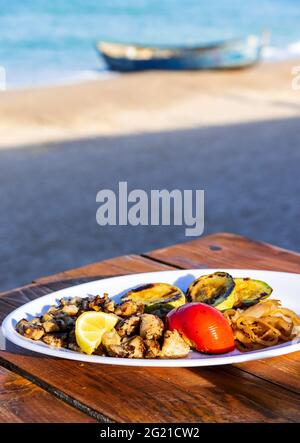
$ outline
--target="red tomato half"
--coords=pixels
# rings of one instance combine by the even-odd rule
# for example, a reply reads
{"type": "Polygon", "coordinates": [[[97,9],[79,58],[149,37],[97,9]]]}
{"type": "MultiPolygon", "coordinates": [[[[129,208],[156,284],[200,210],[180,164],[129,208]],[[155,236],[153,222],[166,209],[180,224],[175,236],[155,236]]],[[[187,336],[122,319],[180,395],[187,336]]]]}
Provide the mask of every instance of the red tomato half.
{"type": "Polygon", "coordinates": [[[225,353],[234,350],[234,338],[232,330],[229,324],[220,311],[208,305],[201,303],[195,302],[183,305],[169,312],[167,316],[167,321],[168,329],[172,330],[176,329],[185,337],[192,342],[196,350],[200,352],[217,354],[218,353],[225,353]]]}

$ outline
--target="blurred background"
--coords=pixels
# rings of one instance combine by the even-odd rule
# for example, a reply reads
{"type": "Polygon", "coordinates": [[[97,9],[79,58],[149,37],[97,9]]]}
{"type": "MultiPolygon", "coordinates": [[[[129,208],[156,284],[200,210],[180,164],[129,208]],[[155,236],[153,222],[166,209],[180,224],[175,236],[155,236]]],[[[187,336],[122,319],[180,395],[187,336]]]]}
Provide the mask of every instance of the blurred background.
{"type": "Polygon", "coordinates": [[[263,59],[282,59],[294,55],[300,55],[300,43],[299,32],[300,8],[298,0],[252,0],[251,4],[235,0],[184,0],[73,0],[72,2],[60,0],[15,0],[11,2],[0,0],[1,12],[0,44],[1,64],[6,66],[8,87],[29,86],[74,80],[89,79],[96,78],[107,70],[105,62],[97,57],[94,47],[97,40],[110,40],[122,42],[134,42],[142,44],[171,44],[175,45],[204,43],[269,30],[271,34],[270,45],[264,50],[263,59]]]}
{"type": "Polygon", "coordinates": [[[250,3],[233,0],[102,0],[75,0],[71,2],[54,0],[0,0],[0,64],[6,71],[7,90],[0,92],[0,292],[27,283],[38,277],[118,255],[143,252],[186,240],[184,227],[129,227],[99,227],[96,222],[96,194],[101,188],[117,190],[119,181],[127,181],[129,189],[205,189],[205,234],[222,231],[238,233],[300,252],[299,202],[300,188],[299,172],[300,160],[299,137],[300,91],[292,88],[292,69],[300,64],[300,3],[296,0],[254,0],[250,3]],[[270,40],[260,53],[259,63],[244,70],[196,70],[168,71],[162,70],[126,73],[112,72],[96,49],[96,43],[103,40],[122,43],[136,43],[141,45],[193,47],[250,35],[260,35],[265,29],[270,33],[270,40]]]}

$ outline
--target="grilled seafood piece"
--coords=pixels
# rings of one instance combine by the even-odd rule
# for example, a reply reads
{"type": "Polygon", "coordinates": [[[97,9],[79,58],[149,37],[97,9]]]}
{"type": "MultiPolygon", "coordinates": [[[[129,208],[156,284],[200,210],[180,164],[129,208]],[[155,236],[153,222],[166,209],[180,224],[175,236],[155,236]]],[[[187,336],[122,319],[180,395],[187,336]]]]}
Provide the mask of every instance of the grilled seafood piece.
{"type": "Polygon", "coordinates": [[[93,354],[127,358],[157,358],[170,356],[174,358],[186,355],[189,349],[187,345],[177,332],[165,332],[165,327],[161,318],[154,314],[144,313],[144,305],[134,300],[126,300],[117,305],[106,293],[102,295],[92,296],[83,298],[75,297],[69,299],[65,298],[61,299],[58,306],[52,306],[42,315],[31,320],[21,319],[16,326],[16,330],[22,335],[33,340],[41,340],[50,346],[59,348],[63,347],[76,352],[82,352],[76,341],[75,330],[76,319],[84,312],[94,310],[108,312],[112,312],[119,317],[119,321],[113,330],[103,335],[101,344],[93,354]]]}
{"type": "Polygon", "coordinates": [[[164,323],[159,317],[152,314],[144,314],[141,316],[140,331],[140,336],[145,339],[158,339],[162,336],[164,329],[164,323]]]}
{"type": "Polygon", "coordinates": [[[121,337],[129,336],[136,332],[140,324],[141,318],[138,316],[134,315],[130,317],[129,318],[121,319],[116,326],[116,330],[121,337]]]}
{"type": "Polygon", "coordinates": [[[164,340],[160,355],[161,358],[182,358],[187,356],[190,350],[190,346],[187,343],[181,336],[177,330],[171,331],[166,331],[164,335],[164,340]]]}

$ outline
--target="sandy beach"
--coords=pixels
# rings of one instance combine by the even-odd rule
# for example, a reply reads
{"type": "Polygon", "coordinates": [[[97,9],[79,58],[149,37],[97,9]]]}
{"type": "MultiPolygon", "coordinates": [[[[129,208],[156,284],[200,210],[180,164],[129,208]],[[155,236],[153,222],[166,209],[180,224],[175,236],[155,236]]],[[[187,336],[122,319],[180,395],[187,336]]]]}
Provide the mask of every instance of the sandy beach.
{"type": "Polygon", "coordinates": [[[173,243],[186,240],[183,227],[99,227],[96,223],[96,194],[101,188],[117,189],[119,181],[126,180],[130,189],[205,189],[205,234],[218,231],[230,231],[300,251],[300,208],[298,200],[300,193],[299,168],[300,160],[299,139],[300,91],[291,90],[291,68],[300,62],[294,61],[277,64],[264,64],[248,70],[227,72],[143,73],[74,85],[0,92],[0,198],[1,204],[0,227],[0,291],[24,284],[37,277],[121,254],[138,253],[173,243]]]}
{"type": "Polygon", "coordinates": [[[54,141],[68,140],[103,135],[109,136],[180,129],[219,124],[228,124],[266,119],[285,118],[299,115],[299,93],[292,90],[292,66],[300,65],[300,61],[263,64],[247,70],[216,72],[153,72],[125,75],[73,85],[0,92],[0,147],[12,147],[54,141]]]}

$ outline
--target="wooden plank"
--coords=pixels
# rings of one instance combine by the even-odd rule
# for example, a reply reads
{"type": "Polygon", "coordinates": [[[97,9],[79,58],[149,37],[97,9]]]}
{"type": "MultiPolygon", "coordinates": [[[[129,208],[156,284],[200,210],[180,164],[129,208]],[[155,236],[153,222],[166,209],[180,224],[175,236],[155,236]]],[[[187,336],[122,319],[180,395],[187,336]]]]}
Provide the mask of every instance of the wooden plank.
{"type": "MultiPolygon", "coordinates": [[[[206,267],[211,268],[241,268],[264,269],[300,273],[300,254],[289,251],[264,243],[257,242],[240,236],[224,233],[226,234],[216,234],[201,238],[194,241],[176,245],[170,247],[152,251],[144,256],[184,269],[206,267]]],[[[300,392],[300,351],[286,356],[262,360],[237,365],[235,366],[250,373],[271,381],[296,392],[300,392]]]]}
{"type": "Polygon", "coordinates": [[[191,268],[237,268],[260,269],[291,272],[300,273],[300,254],[270,245],[270,244],[254,241],[241,236],[225,233],[210,235],[188,242],[156,250],[143,254],[143,256],[171,265],[184,269],[191,268]]]}
{"type": "Polygon", "coordinates": [[[173,368],[138,368],[97,365],[33,356],[24,356],[1,352],[0,356],[31,374],[35,379],[47,384],[67,397],[72,398],[111,420],[122,422],[251,422],[291,422],[300,420],[300,396],[232,367],[201,368],[197,369],[173,368]]]}
{"type": "MultiPolygon", "coordinates": [[[[193,369],[177,368],[135,368],[88,364],[49,358],[33,354],[25,356],[23,350],[16,350],[12,352],[0,352],[1,360],[15,370],[21,369],[45,388],[49,387],[69,399],[89,408],[101,417],[122,422],[126,421],[173,422],[185,421],[190,422],[225,422],[244,421],[257,422],[296,421],[300,419],[300,397],[294,393],[260,379],[230,366],[222,367],[193,369]]],[[[166,269],[166,266],[144,258],[132,258],[128,259],[124,258],[116,260],[116,269],[112,263],[98,264],[99,268],[94,272],[108,275],[132,272],[142,272],[166,269]]],[[[43,293],[50,290],[51,285],[60,286],[57,276],[50,281],[44,280],[44,285],[33,285],[25,290],[26,298],[36,297],[39,290],[43,293]]],[[[10,308],[4,303],[11,302],[15,295],[8,295],[0,298],[0,310],[10,308]]],[[[73,279],[82,278],[82,271],[78,270],[67,277],[73,279]]],[[[59,277],[64,279],[62,285],[66,284],[66,273],[59,277]]]]}
{"type": "Polygon", "coordinates": [[[40,422],[56,423],[69,422],[75,423],[78,422],[96,422],[96,420],[88,415],[73,408],[44,390],[34,384],[28,380],[0,366],[0,423],[40,422]]]}
{"type": "Polygon", "coordinates": [[[287,355],[268,359],[264,359],[236,365],[235,366],[242,370],[265,379],[273,382],[295,392],[300,393],[300,352],[295,352],[287,355]]]}
{"type": "Polygon", "coordinates": [[[128,274],[144,272],[148,272],[167,269],[171,269],[173,267],[169,265],[162,265],[158,267],[158,265],[140,256],[134,255],[126,255],[91,264],[86,266],[65,271],[57,274],[36,279],[34,282],[40,284],[49,284],[57,281],[61,282],[71,280],[76,280],[80,283],[82,278],[89,280],[124,274],[124,273],[128,274]]]}
{"type": "Polygon", "coordinates": [[[52,291],[48,287],[41,285],[32,284],[1,294],[0,299],[0,321],[2,322],[6,315],[8,315],[11,311],[24,304],[32,300],[41,296],[45,295],[52,291]]]}

